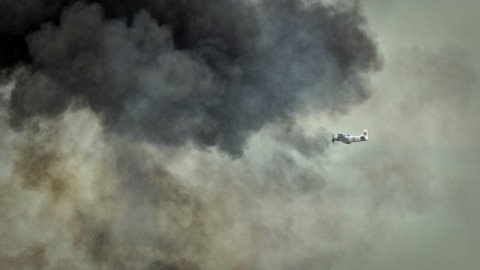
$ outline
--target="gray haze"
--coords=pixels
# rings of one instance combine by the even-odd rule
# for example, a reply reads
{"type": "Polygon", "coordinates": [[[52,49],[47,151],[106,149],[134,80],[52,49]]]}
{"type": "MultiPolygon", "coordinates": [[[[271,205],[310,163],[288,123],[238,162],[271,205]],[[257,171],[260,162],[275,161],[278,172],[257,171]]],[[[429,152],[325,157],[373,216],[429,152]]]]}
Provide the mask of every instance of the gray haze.
{"type": "Polygon", "coordinates": [[[480,245],[477,229],[480,225],[478,172],[479,143],[468,137],[479,132],[479,61],[475,8],[471,1],[368,1],[321,4],[317,1],[206,1],[195,5],[184,1],[138,1],[138,6],[129,1],[70,4],[75,1],[14,2],[0,0],[3,13],[24,15],[1,20],[1,33],[12,42],[2,45],[0,100],[0,269],[138,269],[173,270],[192,269],[478,269],[480,245]],[[368,127],[370,141],[354,145],[330,144],[330,132],[358,132],[368,127]],[[25,52],[12,50],[19,37],[25,37],[25,52]]]}
{"type": "Polygon", "coordinates": [[[351,256],[339,269],[442,269],[479,269],[480,238],[477,229],[480,225],[479,175],[480,143],[475,138],[480,131],[478,120],[480,113],[480,55],[478,51],[480,36],[477,11],[480,7],[476,1],[380,1],[365,1],[365,9],[371,28],[384,55],[384,69],[373,77],[373,91],[370,99],[352,110],[348,116],[319,117],[311,116],[304,121],[313,128],[315,121],[320,121],[335,132],[349,126],[349,132],[361,131],[365,127],[369,128],[369,145],[355,148],[330,147],[326,154],[332,159],[329,169],[335,175],[345,168],[343,159],[347,156],[353,159],[365,161],[344,170],[341,174],[350,178],[347,188],[373,189],[373,193],[365,193],[369,198],[376,197],[379,202],[378,220],[382,220],[382,229],[373,234],[374,251],[368,256],[351,256]]]}

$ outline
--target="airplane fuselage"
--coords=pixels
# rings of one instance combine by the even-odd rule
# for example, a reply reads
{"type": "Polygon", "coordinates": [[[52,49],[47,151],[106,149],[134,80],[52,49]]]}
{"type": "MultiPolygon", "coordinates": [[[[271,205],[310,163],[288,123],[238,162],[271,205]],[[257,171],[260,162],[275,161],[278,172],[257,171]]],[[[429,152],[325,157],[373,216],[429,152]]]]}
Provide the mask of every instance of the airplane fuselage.
{"type": "Polygon", "coordinates": [[[368,131],[365,129],[362,133],[362,134],[358,136],[347,134],[342,134],[332,135],[332,142],[338,141],[342,142],[346,144],[349,144],[353,142],[360,142],[367,141],[368,139],[368,131]]]}

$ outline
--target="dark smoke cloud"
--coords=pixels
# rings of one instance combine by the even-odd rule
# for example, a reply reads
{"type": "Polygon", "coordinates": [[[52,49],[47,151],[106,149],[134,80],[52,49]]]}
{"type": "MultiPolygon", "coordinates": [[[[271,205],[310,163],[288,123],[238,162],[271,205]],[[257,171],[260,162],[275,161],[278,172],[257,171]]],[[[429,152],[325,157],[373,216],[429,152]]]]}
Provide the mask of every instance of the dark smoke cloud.
{"type": "MultiPolygon", "coordinates": [[[[180,145],[191,140],[201,147],[217,146],[231,154],[241,154],[246,138],[266,123],[288,117],[290,113],[308,103],[319,104],[327,109],[344,110],[349,104],[359,102],[368,96],[363,74],[378,68],[379,62],[374,44],[368,36],[364,28],[365,23],[357,5],[347,8],[314,4],[306,7],[299,1],[263,1],[257,4],[246,1],[212,1],[199,2],[173,1],[110,2],[104,1],[89,5],[81,2],[66,6],[55,21],[40,26],[28,16],[15,24],[23,24],[22,29],[41,29],[26,33],[25,38],[31,62],[13,91],[10,107],[12,125],[18,128],[28,119],[36,115],[51,117],[63,112],[73,103],[90,108],[104,119],[104,124],[110,130],[159,144],[180,145]]],[[[46,12],[44,17],[48,18],[52,12],[46,12]]]]}
{"type": "Polygon", "coordinates": [[[373,222],[363,218],[361,224],[349,225],[348,218],[356,209],[345,203],[352,192],[340,190],[329,180],[322,164],[329,140],[323,127],[307,134],[298,116],[307,110],[342,112],[368,97],[367,74],[380,66],[374,42],[369,38],[359,5],[345,6],[287,0],[244,1],[222,0],[192,1],[149,0],[137,1],[0,1],[2,43],[1,48],[0,123],[0,269],[135,269],[158,270],[211,269],[332,269],[353,249],[371,250],[359,237],[373,222]]]}
{"type": "Polygon", "coordinates": [[[42,23],[54,19],[59,13],[63,1],[53,0],[43,0],[39,1],[33,0],[22,1],[8,0],[1,0],[0,5],[0,69],[15,64],[19,61],[30,61],[31,59],[28,54],[28,49],[24,39],[26,34],[39,28],[42,23]]]}

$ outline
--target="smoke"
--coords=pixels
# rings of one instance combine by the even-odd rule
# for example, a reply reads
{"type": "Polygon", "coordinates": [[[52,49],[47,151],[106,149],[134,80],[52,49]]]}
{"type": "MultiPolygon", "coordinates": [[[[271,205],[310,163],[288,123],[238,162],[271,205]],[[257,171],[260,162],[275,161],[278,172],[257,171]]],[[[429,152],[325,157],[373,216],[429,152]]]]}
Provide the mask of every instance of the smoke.
{"type": "Polygon", "coordinates": [[[13,92],[10,106],[12,125],[19,128],[27,118],[37,115],[54,116],[64,112],[74,101],[90,108],[104,119],[104,124],[113,131],[160,144],[180,145],[190,140],[202,147],[217,146],[232,154],[239,155],[247,137],[266,123],[284,118],[310,100],[328,110],[344,110],[349,104],[358,102],[368,97],[363,74],[378,67],[378,60],[374,45],[363,28],[364,22],[357,8],[343,9],[316,4],[307,8],[297,1],[266,1],[256,5],[240,1],[210,1],[200,4],[161,2],[144,2],[143,9],[136,13],[130,27],[121,19],[106,19],[100,5],[77,3],[63,10],[58,25],[45,23],[39,30],[27,35],[26,40],[32,62],[13,92]]]}
{"type": "MultiPolygon", "coordinates": [[[[309,131],[298,118],[309,112],[343,112],[369,98],[368,74],[381,67],[375,44],[370,38],[359,4],[337,5],[290,0],[274,1],[106,1],[51,1],[1,2],[1,35],[9,40],[0,47],[2,74],[1,94],[0,223],[0,268],[36,269],[331,269],[352,252],[369,253],[373,246],[360,235],[369,233],[377,221],[355,216],[351,205],[341,201],[352,195],[328,180],[325,157],[329,137],[324,127],[309,131]]],[[[361,205],[371,208],[369,200],[361,205]]]]}

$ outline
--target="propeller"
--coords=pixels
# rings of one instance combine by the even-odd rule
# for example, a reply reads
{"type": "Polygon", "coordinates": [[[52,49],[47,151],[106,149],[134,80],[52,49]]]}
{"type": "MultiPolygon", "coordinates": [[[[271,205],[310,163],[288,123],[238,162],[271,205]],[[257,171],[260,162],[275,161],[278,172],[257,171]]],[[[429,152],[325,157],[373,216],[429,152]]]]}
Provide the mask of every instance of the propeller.
{"type": "Polygon", "coordinates": [[[335,141],[333,133],[332,136],[332,143],[336,142],[335,141]]]}

